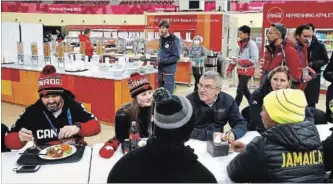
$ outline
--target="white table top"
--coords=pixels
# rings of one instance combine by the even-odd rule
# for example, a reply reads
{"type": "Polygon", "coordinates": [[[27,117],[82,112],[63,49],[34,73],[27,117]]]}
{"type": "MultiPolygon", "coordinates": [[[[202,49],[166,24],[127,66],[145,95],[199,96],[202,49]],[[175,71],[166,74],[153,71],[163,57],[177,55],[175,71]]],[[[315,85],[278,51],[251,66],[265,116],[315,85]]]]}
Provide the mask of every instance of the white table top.
{"type": "MultiPolygon", "coordinates": [[[[233,153],[223,157],[217,157],[213,158],[207,151],[207,141],[190,140],[186,144],[191,146],[195,151],[198,156],[198,160],[212,172],[216,178],[219,183],[231,182],[226,173],[226,168],[228,164],[238,153],[233,153]]],[[[108,175],[110,171],[115,164],[123,155],[121,151],[120,145],[115,153],[110,159],[106,159],[102,158],[99,154],[100,149],[104,144],[100,143],[93,146],[93,149],[91,165],[90,179],[89,183],[106,183],[108,175]]],[[[239,140],[245,143],[249,143],[254,137],[259,135],[259,132],[248,132],[244,137],[239,140]]]]}
{"type": "MultiPolygon", "coordinates": [[[[121,76],[115,76],[110,73],[111,72],[101,71],[98,66],[93,67],[91,66],[87,66],[85,67],[90,69],[88,71],[80,72],[67,72],[62,68],[57,68],[57,73],[62,74],[79,76],[95,78],[103,79],[120,80],[128,79],[130,76],[130,74],[126,72],[121,76]]],[[[21,65],[17,64],[2,64],[1,67],[5,68],[18,69],[23,70],[34,71],[41,72],[44,66],[45,65],[41,66],[21,65]]],[[[146,71],[145,75],[148,74],[157,73],[157,69],[154,69],[150,71],[146,71]]],[[[57,64],[51,63],[55,66],[57,66],[57,64]]]]}
{"type": "Polygon", "coordinates": [[[18,174],[14,171],[12,169],[17,167],[16,162],[20,156],[18,153],[21,153],[26,147],[21,150],[3,153],[1,154],[2,158],[1,161],[2,169],[2,174],[1,183],[88,183],[90,165],[92,149],[90,147],[86,147],[82,158],[80,161],[73,163],[60,164],[48,165],[42,165],[38,171],[34,173],[20,173],[18,174]]]}
{"type": "MultiPolygon", "coordinates": [[[[40,169],[35,173],[30,173],[18,174],[11,170],[17,166],[16,162],[19,157],[18,153],[23,152],[26,148],[31,146],[31,144],[27,144],[23,149],[5,153],[2,153],[2,183],[77,183],[87,183],[89,178],[89,183],[106,183],[109,172],[115,164],[123,155],[120,146],[119,147],[114,155],[109,159],[100,158],[99,151],[104,144],[105,143],[100,143],[93,146],[93,149],[86,147],[83,157],[79,162],[74,163],[51,165],[42,165],[40,169]],[[56,177],[56,173],[61,173],[56,177]]],[[[227,165],[238,153],[231,153],[227,156],[213,158],[207,151],[207,143],[204,141],[192,140],[192,139],[185,144],[190,145],[198,156],[198,160],[211,171],[219,183],[232,183],[227,174],[227,165]]],[[[321,140],[325,140],[331,133],[328,128],[333,127],[333,124],[328,124],[324,125],[318,125],[316,126],[320,134],[321,140]]],[[[260,136],[258,132],[252,131],[247,133],[239,140],[247,144],[256,136],[260,136]]]]}
{"type": "Polygon", "coordinates": [[[332,133],[329,129],[333,127],[333,124],[329,123],[328,124],[318,125],[316,125],[318,131],[320,136],[321,141],[324,141],[327,137],[331,135],[332,133]]]}

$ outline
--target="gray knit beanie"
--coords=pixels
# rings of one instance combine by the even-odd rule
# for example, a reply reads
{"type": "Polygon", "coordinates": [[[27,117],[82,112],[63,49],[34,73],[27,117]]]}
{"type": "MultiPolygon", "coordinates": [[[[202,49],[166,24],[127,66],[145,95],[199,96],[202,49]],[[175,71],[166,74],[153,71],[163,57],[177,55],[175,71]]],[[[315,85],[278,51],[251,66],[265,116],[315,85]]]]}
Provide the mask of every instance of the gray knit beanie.
{"type": "Polygon", "coordinates": [[[192,106],[189,100],[182,96],[172,95],[164,88],[158,88],[154,93],[154,99],[156,103],[154,113],[155,133],[156,138],[162,142],[171,143],[179,142],[183,142],[187,141],[190,137],[195,125],[194,120],[194,115],[192,106]]]}

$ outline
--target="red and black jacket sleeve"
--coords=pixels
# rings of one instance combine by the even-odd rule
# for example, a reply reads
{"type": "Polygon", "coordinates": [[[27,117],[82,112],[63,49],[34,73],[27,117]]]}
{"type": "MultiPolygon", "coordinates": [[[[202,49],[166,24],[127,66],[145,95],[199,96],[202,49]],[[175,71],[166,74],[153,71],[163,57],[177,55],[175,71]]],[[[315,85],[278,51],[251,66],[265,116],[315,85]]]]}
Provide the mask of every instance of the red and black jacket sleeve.
{"type": "Polygon", "coordinates": [[[29,114],[31,114],[31,110],[27,109],[20,114],[16,122],[11,128],[7,135],[5,137],[5,144],[8,149],[15,149],[13,150],[21,149],[27,143],[20,140],[18,132],[23,128],[25,128],[29,130],[29,123],[31,123],[29,120],[32,118],[29,118],[29,114]]]}
{"type": "Polygon", "coordinates": [[[74,102],[75,116],[75,123],[80,123],[81,128],[79,134],[79,135],[83,137],[87,137],[91,136],[96,135],[101,132],[101,128],[100,124],[95,116],[91,113],[87,111],[83,105],[83,104],[76,102],[74,102]]]}

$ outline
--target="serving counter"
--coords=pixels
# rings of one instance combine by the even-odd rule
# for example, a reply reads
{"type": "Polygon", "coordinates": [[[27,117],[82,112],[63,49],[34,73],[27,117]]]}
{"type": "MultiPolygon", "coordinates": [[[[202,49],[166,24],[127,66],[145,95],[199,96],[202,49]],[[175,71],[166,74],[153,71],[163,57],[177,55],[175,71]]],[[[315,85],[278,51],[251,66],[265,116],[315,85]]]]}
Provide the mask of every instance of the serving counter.
{"type": "MultiPolygon", "coordinates": [[[[181,84],[186,84],[190,86],[192,79],[192,70],[191,65],[190,58],[186,57],[181,57],[177,64],[176,76],[175,77],[175,82],[181,84]]],[[[126,56],[130,57],[129,58],[129,60],[135,61],[140,59],[143,55],[141,54],[133,55],[135,54],[127,54],[126,56]]],[[[108,53],[103,55],[103,58],[108,57],[112,57],[123,56],[123,54],[120,54],[108,53]]],[[[153,58],[157,58],[157,55],[152,55],[149,57],[153,58]]],[[[150,62],[153,63],[154,63],[154,61],[150,62]]]]}
{"type": "MultiPolygon", "coordinates": [[[[114,120],[115,113],[120,106],[125,103],[131,101],[131,97],[129,93],[129,89],[127,83],[127,79],[129,78],[129,74],[118,77],[112,76],[108,72],[92,70],[91,67],[89,71],[73,73],[71,72],[65,72],[63,68],[56,71],[62,75],[64,88],[68,89],[76,96],[76,100],[84,104],[87,110],[91,112],[100,120],[105,121],[109,124],[113,122],[114,120]]],[[[38,88],[38,80],[42,66],[35,67],[15,64],[6,64],[1,66],[1,85],[2,89],[1,91],[2,101],[25,106],[31,105],[39,98],[37,90],[38,88]]],[[[157,70],[153,70],[145,73],[145,74],[152,85],[153,89],[157,89],[157,70]]]]}

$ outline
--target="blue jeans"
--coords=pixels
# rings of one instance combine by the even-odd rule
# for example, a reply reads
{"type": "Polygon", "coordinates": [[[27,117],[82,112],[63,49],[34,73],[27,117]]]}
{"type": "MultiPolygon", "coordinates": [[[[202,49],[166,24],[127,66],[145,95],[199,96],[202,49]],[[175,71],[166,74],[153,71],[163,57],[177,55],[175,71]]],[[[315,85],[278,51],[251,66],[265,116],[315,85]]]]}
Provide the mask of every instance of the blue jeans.
{"type": "Polygon", "coordinates": [[[166,89],[171,93],[169,94],[173,94],[174,89],[175,85],[175,73],[158,73],[158,87],[164,87],[166,89]]]}

